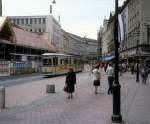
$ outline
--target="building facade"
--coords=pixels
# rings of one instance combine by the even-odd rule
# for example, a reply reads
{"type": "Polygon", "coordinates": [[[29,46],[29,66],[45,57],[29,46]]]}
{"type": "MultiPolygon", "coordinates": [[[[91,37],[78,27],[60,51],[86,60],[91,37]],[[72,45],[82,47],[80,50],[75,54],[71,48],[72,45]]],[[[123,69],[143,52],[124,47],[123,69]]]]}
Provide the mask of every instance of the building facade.
{"type": "Polygon", "coordinates": [[[104,19],[103,23],[103,27],[102,40],[102,57],[106,56],[108,53],[108,44],[107,46],[108,43],[108,39],[107,41],[108,35],[107,37],[108,31],[107,30],[108,22],[109,20],[104,19]]]}
{"type": "Polygon", "coordinates": [[[62,41],[62,37],[61,26],[55,18],[51,15],[48,15],[44,16],[10,16],[11,21],[13,24],[18,26],[27,31],[34,33],[38,33],[39,35],[43,35],[50,43],[61,51],[63,46],[62,41]]]}
{"type": "Polygon", "coordinates": [[[29,32],[17,27],[11,25],[10,20],[6,17],[0,17],[0,77],[3,76],[17,75],[20,74],[36,73],[41,71],[40,68],[42,64],[42,60],[41,55],[46,52],[57,52],[57,50],[50,44],[48,40],[45,40],[42,36],[29,32]]]}
{"type": "Polygon", "coordinates": [[[85,55],[88,61],[91,62],[93,61],[91,60],[97,61],[98,59],[98,49],[99,45],[98,47],[98,41],[93,39],[85,38],[85,45],[84,43],[85,47],[85,51],[86,55],[85,55]]]}
{"type": "Polygon", "coordinates": [[[150,9],[150,1],[148,0],[127,0],[122,7],[121,13],[127,12],[126,13],[127,16],[125,20],[126,24],[126,25],[123,26],[126,27],[127,31],[127,35],[126,34],[126,32],[124,33],[127,36],[124,40],[121,43],[123,49],[122,49],[121,53],[121,57],[125,59],[128,58],[128,61],[133,61],[137,58],[135,57],[137,54],[139,55],[139,59],[141,63],[143,63],[145,59],[150,59],[150,38],[150,17],[149,13],[150,9]],[[137,45],[138,47],[138,53],[137,52],[137,45]]]}
{"type": "Polygon", "coordinates": [[[79,57],[83,60],[82,61],[86,62],[93,61],[93,60],[97,61],[97,54],[98,44],[97,40],[91,39],[85,37],[81,37],[73,34],[71,33],[69,33],[63,30],[63,39],[64,49],[64,53],[70,54],[78,56],[81,56],[79,57]]]}
{"type": "MultiPolygon", "coordinates": [[[[120,7],[119,8],[119,14],[118,18],[119,22],[119,35],[118,33],[119,38],[119,42],[120,46],[119,50],[120,56],[120,61],[124,61],[129,63],[138,61],[137,60],[137,55],[138,53],[140,63],[141,62],[142,64],[145,60],[150,59],[150,17],[149,13],[150,9],[150,1],[148,0],[126,0],[122,6],[120,7]]],[[[115,20],[110,15],[110,17],[108,20],[104,19],[103,29],[104,27],[102,38],[102,56],[109,56],[109,54],[113,53],[114,49],[114,28],[114,24],[115,20]]]]}
{"type": "Polygon", "coordinates": [[[104,19],[104,20],[103,24],[104,28],[102,35],[102,61],[108,61],[114,58],[114,20],[115,22],[114,17],[111,12],[110,15],[110,16],[108,20],[104,19]]]}
{"type": "Polygon", "coordinates": [[[99,27],[101,28],[99,29],[97,35],[98,49],[98,58],[101,62],[102,58],[102,42],[103,30],[104,30],[103,27],[99,27]]]}

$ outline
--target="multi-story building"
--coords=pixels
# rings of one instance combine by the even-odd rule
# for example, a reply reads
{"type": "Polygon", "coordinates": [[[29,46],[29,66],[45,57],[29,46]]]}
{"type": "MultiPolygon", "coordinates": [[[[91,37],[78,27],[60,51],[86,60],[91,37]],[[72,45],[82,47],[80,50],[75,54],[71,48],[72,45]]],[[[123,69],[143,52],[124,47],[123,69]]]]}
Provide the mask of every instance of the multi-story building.
{"type": "Polygon", "coordinates": [[[57,49],[56,49],[50,44],[48,40],[43,39],[43,37],[39,35],[29,32],[15,26],[12,26],[9,19],[6,17],[0,17],[0,41],[0,77],[2,76],[6,76],[13,75],[29,73],[40,72],[41,70],[42,60],[41,55],[46,52],[57,52],[57,49]]]}
{"type": "Polygon", "coordinates": [[[110,14],[109,21],[107,27],[107,33],[108,31],[107,35],[107,39],[108,45],[107,43],[108,49],[108,55],[110,56],[114,56],[114,52],[115,48],[114,45],[114,25],[115,21],[114,14],[113,16],[111,12],[110,14]]]}
{"type": "MultiPolygon", "coordinates": [[[[148,0],[126,0],[123,5],[119,8],[119,32],[118,37],[119,35],[120,49],[120,60],[131,62],[137,61],[137,54],[139,55],[139,59],[141,63],[142,62],[146,59],[150,59],[150,17],[149,13],[150,9],[150,1],[148,0]],[[138,49],[138,53],[137,51],[138,49]]],[[[114,18],[110,16],[109,20],[104,19],[104,24],[103,26],[104,28],[102,36],[102,55],[103,57],[107,56],[112,53],[113,53],[114,49],[114,32],[114,22],[115,22],[114,18]]]]}
{"type": "Polygon", "coordinates": [[[98,41],[93,39],[85,38],[84,37],[85,41],[85,45],[84,43],[85,49],[85,51],[87,59],[89,62],[93,60],[97,61],[98,59],[98,49],[99,45],[98,47],[98,41]]]}
{"type": "Polygon", "coordinates": [[[128,58],[130,62],[131,61],[135,61],[133,60],[137,58],[133,57],[137,55],[137,45],[138,47],[138,55],[140,56],[140,60],[148,59],[148,58],[150,59],[150,22],[150,17],[149,13],[150,9],[150,1],[148,0],[127,0],[123,6],[122,7],[121,13],[124,13],[126,10],[126,14],[127,16],[125,20],[124,20],[126,23],[127,24],[123,26],[127,28],[127,38],[124,39],[124,41],[122,41],[122,46],[124,46],[121,53],[122,58],[128,58]]]}
{"type": "Polygon", "coordinates": [[[57,21],[52,15],[47,15],[45,16],[10,16],[11,21],[13,24],[18,26],[22,28],[27,31],[40,34],[44,36],[49,42],[61,51],[63,46],[62,41],[62,37],[61,26],[57,21]]]}
{"type": "Polygon", "coordinates": [[[62,27],[60,25],[51,14],[47,16],[13,16],[9,17],[14,25],[16,25],[25,30],[33,33],[37,33],[43,35],[51,44],[57,48],[58,48],[59,52],[63,52],[68,54],[72,54],[82,56],[83,60],[86,61],[87,61],[88,57],[86,56],[91,56],[88,58],[94,58],[94,60],[97,56],[97,44],[96,40],[84,38],[67,32],[60,28],[62,27]]]}
{"type": "Polygon", "coordinates": [[[110,16],[108,20],[104,19],[104,24],[103,22],[104,29],[102,35],[102,61],[109,61],[113,59],[114,57],[114,21],[115,23],[114,17],[112,13],[110,13],[110,16]]]}
{"type": "Polygon", "coordinates": [[[102,58],[106,56],[108,53],[108,45],[107,47],[108,42],[107,37],[108,39],[107,33],[108,35],[107,28],[108,22],[109,20],[104,19],[103,24],[103,28],[102,41],[102,58]]]}
{"type": "Polygon", "coordinates": [[[87,37],[82,37],[75,35],[71,33],[69,33],[63,30],[62,33],[63,31],[63,39],[64,53],[80,56],[82,61],[87,62],[89,59],[90,61],[97,60],[97,52],[98,44],[97,40],[91,39],[85,38],[87,37]]]}
{"type": "Polygon", "coordinates": [[[99,27],[101,28],[99,29],[97,35],[98,49],[98,59],[101,60],[102,60],[102,42],[103,30],[104,30],[103,27],[99,27]]]}

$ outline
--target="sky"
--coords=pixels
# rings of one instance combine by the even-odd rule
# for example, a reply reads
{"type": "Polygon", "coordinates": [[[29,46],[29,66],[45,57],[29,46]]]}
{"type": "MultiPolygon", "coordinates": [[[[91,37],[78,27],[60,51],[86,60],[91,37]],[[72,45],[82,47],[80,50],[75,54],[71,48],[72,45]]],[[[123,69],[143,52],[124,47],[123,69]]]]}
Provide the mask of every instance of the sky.
{"type": "MultiPolygon", "coordinates": [[[[86,36],[88,38],[97,39],[97,31],[103,24],[104,17],[105,18],[109,19],[110,11],[114,11],[115,5],[115,0],[56,0],[56,4],[54,5],[53,6],[53,13],[54,17],[58,20],[58,16],[60,16],[60,23],[63,29],[68,32],[78,35],[82,37],[86,36]]],[[[49,10],[49,5],[52,4],[52,0],[2,0],[3,12],[3,16],[17,16],[32,15],[30,16],[37,15],[50,15],[49,10]]],[[[124,0],[119,0],[119,5],[121,5],[122,4],[124,0]]]]}

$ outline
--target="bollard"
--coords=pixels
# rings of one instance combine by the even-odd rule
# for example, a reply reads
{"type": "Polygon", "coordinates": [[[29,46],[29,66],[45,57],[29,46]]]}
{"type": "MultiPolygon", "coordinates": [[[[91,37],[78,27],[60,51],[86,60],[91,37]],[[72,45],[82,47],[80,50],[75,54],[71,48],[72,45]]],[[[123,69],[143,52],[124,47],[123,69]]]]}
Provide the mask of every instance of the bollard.
{"type": "Polygon", "coordinates": [[[4,109],[5,107],[5,87],[1,86],[0,89],[0,109],[4,109]]]}
{"type": "Polygon", "coordinates": [[[55,93],[55,85],[53,84],[47,84],[46,89],[46,93],[55,93]]]}

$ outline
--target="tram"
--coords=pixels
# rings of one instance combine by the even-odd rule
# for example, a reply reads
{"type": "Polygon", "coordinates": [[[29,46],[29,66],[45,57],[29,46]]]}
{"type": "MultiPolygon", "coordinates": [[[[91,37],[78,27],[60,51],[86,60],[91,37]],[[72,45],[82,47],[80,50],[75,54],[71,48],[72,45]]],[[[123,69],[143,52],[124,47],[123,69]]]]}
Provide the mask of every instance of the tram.
{"type": "Polygon", "coordinates": [[[80,57],[66,54],[58,53],[46,53],[42,54],[43,63],[42,68],[42,72],[44,76],[53,76],[66,74],[68,72],[69,68],[73,68],[75,72],[81,72],[83,68],[83,65],[81,61],[80,62],[80,57]]]}

